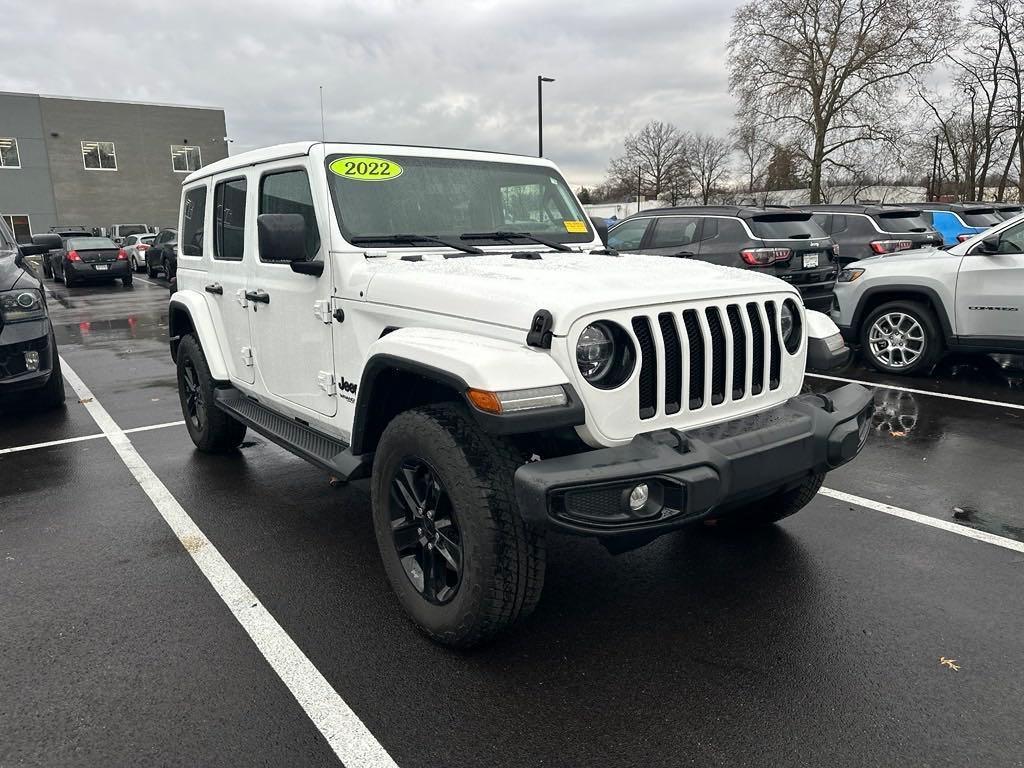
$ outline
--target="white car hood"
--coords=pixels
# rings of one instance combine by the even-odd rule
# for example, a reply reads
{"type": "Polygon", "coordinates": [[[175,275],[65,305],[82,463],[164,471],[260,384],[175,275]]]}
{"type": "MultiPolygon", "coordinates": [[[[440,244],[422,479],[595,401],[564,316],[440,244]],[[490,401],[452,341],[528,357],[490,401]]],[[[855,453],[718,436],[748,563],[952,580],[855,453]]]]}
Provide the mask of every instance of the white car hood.
{"type": "Polygon", "coordinates": [[[912,265],[923,263],[950,260],[959,260],[963,258],[963,254],[940,249],[929,249],[925,248],[900,251],[892,253],[873,256],[847,265],[847,269],[856,267],[868,269],[873,265],[883,264],[887,266],[912,265]]]}
{"type": "Polygon", "coordinates": [[[405,261],[393,256],[367,261],[368,281],[363,295],[366,301],[445,314],[527,330],[535,313],[542,308],[552,312],[555,335],[564,335],[576,319],[602,310],[643,307],[664,303],[774,293],[798,294],[792,286],[770,275],[684,259],[633,254],[616,257],[583,253],[543,253],[541,259],[514,258],[508,253],[445,259],[441,254],[424,255],[421,262],[405,261]]]}

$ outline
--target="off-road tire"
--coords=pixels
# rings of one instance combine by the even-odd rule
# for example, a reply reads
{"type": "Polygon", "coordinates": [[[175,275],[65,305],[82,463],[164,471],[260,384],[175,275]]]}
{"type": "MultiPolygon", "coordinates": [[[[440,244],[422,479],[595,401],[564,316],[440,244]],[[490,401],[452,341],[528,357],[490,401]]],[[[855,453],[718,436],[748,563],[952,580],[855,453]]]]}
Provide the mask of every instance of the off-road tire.
{"type": "Polygon", "coordinates": [[[933,311],[925,304],[908,300],[897,300],[880,305],[869,313],[862,324],[860,331],[861,351],[866,361],[878,371],[889,374],[902,375],[912,375],[928,372],[941,355],[943,350],[943,338],[933,311]],[[869,342],[870,328],[880,316],[895,311],[901,312],[914,318],[923,328],[925,335],[925,347],[917,359],[905,367],[895,368],[878,359],[872,354],[869,342]]]}
{"type": "Polygon", "coordinates": [[[190,334],[182,338],[177,351],[177,371],[179,398],[188,431],[193,442],[200,451],[211,453],[225,453],[235,450],[241,444],[246,432],[246,425],[236,420],[214,405],[214,394],[217,386],[210,373],[204,353],[195,337],[190,334]],[[202,417],[197,427],[187,407],[184,382],[185,370],[190,364],[194,370],[202,396],[202,417]]]}
{"type": "Polygon", "coordinates": [[[44,409],[55,409],[63,406],[66,399],[63,376],[56,344],[51,333],[51,353],[53,357],[51,374],[46,384],[40,391],[38,401],[44,409]]]}
{"type": "Polygon", "coordinates": [[[727,532],[740,532],[765,527],[797,513],[813,499],[823,484],[825,472],[810,476],[796,487],[769,496],[737,509],[731,510],[718,517],[713,515],[707,522],[712,530],[727,532]]]}
{"type": "Polygon", "coordinates": [[[481,431],[461,405],[441,404],[413,409],[397,415],[385,429],[376,450],[371,491],[374,526],[386,574],[404,611],[421,631],[435,641],[448,646],[465,648],[482,644],[534,610],[542,591],[545,566],[544,532],[524,522],[517,509],[512,477],[525,458],[507,441],[481,431]],[[434,468],[450,499],[459,528],[463,553],[463,569],[458,590],[448,603],[438,605],[427,601],[406,575],[393,540],[388,499],[395,470],[407,457],[424,460],[434,468]]]}

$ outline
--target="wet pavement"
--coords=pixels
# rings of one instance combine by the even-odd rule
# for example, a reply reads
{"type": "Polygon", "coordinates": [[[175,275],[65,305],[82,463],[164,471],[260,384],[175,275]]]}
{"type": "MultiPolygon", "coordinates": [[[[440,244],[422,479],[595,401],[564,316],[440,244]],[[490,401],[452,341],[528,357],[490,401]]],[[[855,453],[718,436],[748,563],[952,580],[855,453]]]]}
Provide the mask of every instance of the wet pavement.
{"type": "MultiPolygon", "coordinates": [[[[401,618],[380,565],[363,488],[331,488],[323,474],[254,434],[234,456],[197,454],[181,425],[130,434],[141,456],[246,584],[396,761],[409,766],[1007,765],[1024,765],[1020,714],[1024,700],[1024,554],[823,496],[769,532],[743,538],[681,532],[616,558],[590,540],[551,536],[544,598],[532,618],[488,648],[459,654],[431,645],[401,618]]],[[[0,765],[338,765],[335,755],[179,543],[106,439],[96,439],[0,455],[0,765]]],[[[856,462],[829,475],[827,487],[1023,542],[1024,357],[958,357],[943,361],[929,377],[886,379],[854,362],[839,377],[1002,403],[985,404],[881,387],[870,445],[856,462]]],[[[62,356],[123,429],[177,422],[181,418],[167,342],[165,286],[137,280],[133,286],[52,287],[52,315],[62,356]]],[[[97,434],[97,425],[71,390],[63,413],[39,413],[21,401],[0,412],[0,449],[97,434]]],[[[837,386],[831,379],[808,379],[815,391],[837,386]]]]}

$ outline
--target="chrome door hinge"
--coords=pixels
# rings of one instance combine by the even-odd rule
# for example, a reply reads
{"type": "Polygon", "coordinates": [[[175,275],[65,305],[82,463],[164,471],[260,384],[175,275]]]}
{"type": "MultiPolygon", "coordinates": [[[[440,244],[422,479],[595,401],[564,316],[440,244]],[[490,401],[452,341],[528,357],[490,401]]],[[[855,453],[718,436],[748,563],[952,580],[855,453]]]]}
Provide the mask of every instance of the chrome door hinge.
{"type": "Polygon", "coordinates": [[[241,359],[244,366],[251,367],[254,365],[254,357],[252,347],[243,347],[241,350],[241,359]]]}
{"type": "Polygon", "coordinates": [[[314,302],[313,309],[315,317],[325,324],[330,324],[332,320],[332,309],[330,300],[318,300],[314,302]]]}
{"type": "Polygon", "coordinates": [[[334,374],[326,371],[320,371],[317,376],[317,381],[320,388],[327,393],[328,396],[335,396],[337,392],[336,382],[334,374]]]}

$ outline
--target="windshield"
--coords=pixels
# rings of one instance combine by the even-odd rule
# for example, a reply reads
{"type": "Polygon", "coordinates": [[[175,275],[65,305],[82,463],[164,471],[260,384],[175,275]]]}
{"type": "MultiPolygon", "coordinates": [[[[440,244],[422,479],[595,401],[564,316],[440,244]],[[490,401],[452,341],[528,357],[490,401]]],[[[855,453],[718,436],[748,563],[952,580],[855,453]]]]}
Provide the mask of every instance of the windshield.
{"type": "Polygon", "coordinates": [[[752,232],[757,237],[763,239],[800,239],[819,238],[824,239],[828,237],[818,224],[811,220],[811,214],[799,214],[788,213],[756,216],[748,222],[752,232]]]}
{"type": "Polygon", "coordinates": [[[109,238],[97,237],[79,237],[77,238],[69,238],[67,241],[67,250],[77,250],[114,249],[118,247],[109,238]]]}
{"type": "MultiPolygon", "coordinates": [[[[590,224],[564,180],[555,170],[542,166],[460,159],[401,156],[367,157],[336,154],[328,157],[326,163],[332,198],[341,231],[347,240],[412,233],[456,240],[464,235],[494,232],[521,232],[540,236],[562,243],[585,243],[593,240],[590,224]]],[[[473,237],[473,245],[508,244],[507,238],[485,238],[473,237]]]]}
{"type": "Polygon", "coordinates": [[[879,214],[877,218],[877,222],[883,231],[897,233],[928,232],[931,228],[919,211],[893,211],[879,214]]]}
{"type": "Polygon", "coordinates": [[[970,209],[959,214],[966,225],[974,227],[989,227],[1001,222],[1002,220],[994,209],[970,209]]]}
{"type": "Polygon", "coordinates": [[[136,234],[148,233],[148,227],[145,225],[120,225],[119,230],[121,236],[124,237],[136,234]]]}

